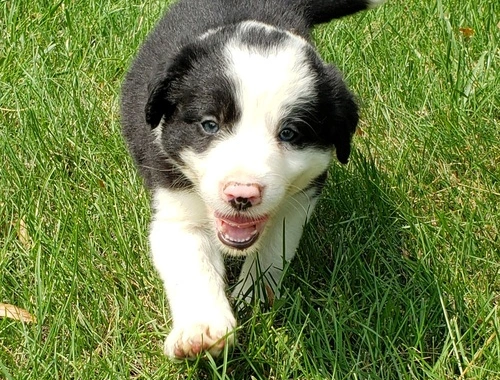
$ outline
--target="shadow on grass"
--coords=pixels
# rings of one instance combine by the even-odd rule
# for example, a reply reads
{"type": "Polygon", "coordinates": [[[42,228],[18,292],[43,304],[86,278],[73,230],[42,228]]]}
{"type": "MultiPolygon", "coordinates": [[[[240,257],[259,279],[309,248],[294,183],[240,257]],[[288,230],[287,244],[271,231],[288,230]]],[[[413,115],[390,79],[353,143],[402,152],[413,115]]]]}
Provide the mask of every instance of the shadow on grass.
{"type": "Polygon", "coordinates": [[[406,203],[405,195],[392,188],[388,175],[378,171],[371,159],[361,156],[357,153],[348,167],[334,167],[314,217],[307,228],[298,254],[286,283],[291,298],[283,314],[284,324],[305,325],[303,343],[305,352],[310,352],[310,366],[320,369],[324,373],[338,373],[338,379],[356,374],[362,377],[388,379],[400,377],[403,369],[417,377],[424,377],[439,358],[445,344],[446,321],[442,311],[439,287],[431,268],[419,260],[418,246],[408,229],[411,217],[402,205],[406,203]]]}

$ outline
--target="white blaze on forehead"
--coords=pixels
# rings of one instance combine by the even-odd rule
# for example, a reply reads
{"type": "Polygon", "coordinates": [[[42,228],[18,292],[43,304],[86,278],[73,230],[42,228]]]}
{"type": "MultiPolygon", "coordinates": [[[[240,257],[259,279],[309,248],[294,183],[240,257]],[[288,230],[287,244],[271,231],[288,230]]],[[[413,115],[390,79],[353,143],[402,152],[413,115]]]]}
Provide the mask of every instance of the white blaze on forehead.
{"type": "MultiPolygon", "coordinates": [[[[226,46],[225,53],[229,64],[228,75],[234,82],[237,90],[236,99],[242,114],[240,126],[248,124],[260,124],[265,123],[272,133],[276,132],[280,119],[285,116],[292,106],[309,101],[313,98],[315,79],[307,62],[306,51],[308,44],[304,39],[287,32],[279,31],[284,34],[283,39],[274,46],[248,45],[236,37],[226,46]]],[[[246,22],[241,25],[241,34],[253,29],[258,29],[262,32],[267,33],[278,32],[274,27],[256,22],[246,22]]]]}

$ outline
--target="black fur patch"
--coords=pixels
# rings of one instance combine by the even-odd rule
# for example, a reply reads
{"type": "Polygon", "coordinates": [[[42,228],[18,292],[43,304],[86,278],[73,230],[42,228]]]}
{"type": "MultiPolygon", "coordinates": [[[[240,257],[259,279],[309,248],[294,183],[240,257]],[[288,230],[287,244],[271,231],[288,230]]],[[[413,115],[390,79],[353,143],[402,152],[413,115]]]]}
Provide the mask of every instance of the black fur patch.
{"type": "MultiPolygon", "coordinates": [[[[213,140],[231,130],[240,117],[240,112],[234,98],[235,91],[233,83],[226,75],[224,70],[227,65],[224,60],[220,41],[215,41],[212,45],[203,40],[204,44],[198,43],[188,46],[180,52],[182,56],[175,61],[173,65],[167,68],[167,73],[163,75],[164,79],[157,84],[156,91],[151,95],[146,108],[151,115],[157,115],[153,120],[158,120],[158,114],[162,118],[161,127],[161,141],[164,151],[175,160],[179,160],[179,154],[184,150],[188,149],[199,153],[205,151],[210,145],[213,140]],[[207,134],[203,129],[200,123],[207,118],[216,121],[220,127],[219,133],[215,135],[207,134]]],[[[156,127],[154,121],[150,127],[156,127]]]]}
{"type": "Polygon", "coordinates": [[[328,172],[326,170],[325,172],[318,176],[317,178],[313,179],[306,189],[303,191],[306,192],[311,189],[313,189],[315,194],[311,195],[315,197],[319,196],[324,186],[328,176],[328,172]]]}
{"type": "Polygon", "coordinates": [[[351,139],[356,129],[358,121],[358,108],[354,96],[348,89],[342,78],[341,74],[333,66],[324,64],[318,57],[311,47],[307,52],[307,60],[311,72],[315,73],[316,79],[316,94],[313,98],[304,99],[298,103],[281,123],[286,124],[292,124],[300,133],[300,137],[291,144],[299,148],[310,146],[328,149],[335,145],[337,157],[341,163],[347,163],[350,152],[351,139]]]}
{"type": "Polygon", "coordinates": [[[255,26],[257,27],[248,28],[245,33],[240,36],[239,40],[242,44],[252,48],[252,47],[256,48],[261,51],[270,50],[284,44],[288,38],[287,34],[282,31],[278,30],[268,30],[263,27],[255,26]]]}

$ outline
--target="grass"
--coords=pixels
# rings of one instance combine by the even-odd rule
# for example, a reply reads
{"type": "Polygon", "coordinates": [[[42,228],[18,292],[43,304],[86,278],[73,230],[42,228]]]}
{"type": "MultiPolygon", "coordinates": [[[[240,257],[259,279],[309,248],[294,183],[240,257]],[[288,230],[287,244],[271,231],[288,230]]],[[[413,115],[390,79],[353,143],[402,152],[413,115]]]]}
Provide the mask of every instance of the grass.
{"type": "Polygon", "coordinates": [[[362,104],[362,119],[351,162],[346,167],[333,163],[329,180],[313,222],[308,227],[296,259],[289,268],[285,284],[286,297],[269,310],[255,309],[250,315],[240,315],[239,345],[221,360],[206,359],[174,365],[162,356],[161,345],[170,323],[166,301],[147,254],[148,199],[120,137],[118,109],[119,89],[125,70],[143,38],[163,12],[164,2],[115,0],[77,2],[17,1],[3,0],[0,5],[0,302],[24,308],[37,318],[34,324],[7,318],[0,319],[0,378],[20,379],[500,379],[500,153],[499,4],[489,0],[406,2],[389,1],[383,8],[321,26],[314,34],[324,58],[336,64],[343,72],[362,104]]]}

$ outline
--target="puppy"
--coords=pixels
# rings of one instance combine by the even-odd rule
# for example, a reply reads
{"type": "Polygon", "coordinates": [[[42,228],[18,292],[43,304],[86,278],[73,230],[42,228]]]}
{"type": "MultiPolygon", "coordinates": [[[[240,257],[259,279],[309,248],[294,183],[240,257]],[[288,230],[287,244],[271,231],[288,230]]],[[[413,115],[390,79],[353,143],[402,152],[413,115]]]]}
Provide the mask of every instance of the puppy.
{"type": "Polygon", "coordinates": [[[145,41],[125,78],[122,91],[121,116],[124,136],[137,166],[152,194],[153,218],[150,229],[150,245],[155,266],[163,280],[174,325],[164,345],[166,355],[175,359],[192,358],[204,352],[217,356],[227,344],[233,344],[236,321],[226,294],[223,254],[246,256],[234,295],[248,300],[254,297],[265,298],[264,288],[278,296],[284,264],[293,258],[305,223],[311,215],[326,177],[333,152],[342,164],[348,161],[351,140],[358,121],[358,107],[336,68],[323,62],[311,44],[310,30],[314,25],[379,5],[383,0],[181,0],[174,4],[145,41]]]}

